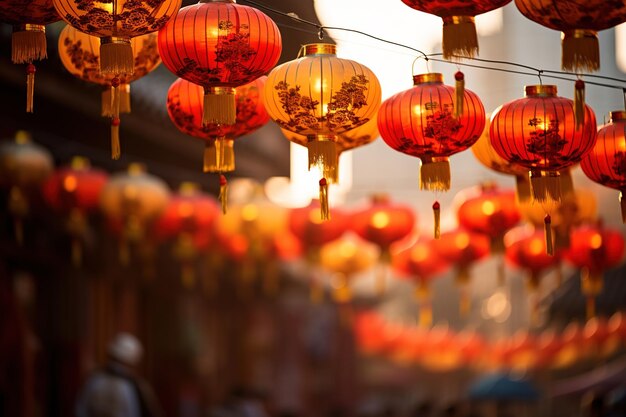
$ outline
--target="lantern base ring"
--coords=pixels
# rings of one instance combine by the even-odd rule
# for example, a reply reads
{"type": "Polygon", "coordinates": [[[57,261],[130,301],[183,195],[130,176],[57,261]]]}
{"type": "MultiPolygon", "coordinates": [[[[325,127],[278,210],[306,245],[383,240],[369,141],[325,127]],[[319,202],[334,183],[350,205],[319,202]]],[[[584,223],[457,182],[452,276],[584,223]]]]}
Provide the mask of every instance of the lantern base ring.
{"type": "Polygon", "coordinates": [[[47,45],[44,25],[29,24],[13,25],[12,44],[12,62],[16,64],[31,63],[36,60],[41,60],[47,58],[47,45]]]}

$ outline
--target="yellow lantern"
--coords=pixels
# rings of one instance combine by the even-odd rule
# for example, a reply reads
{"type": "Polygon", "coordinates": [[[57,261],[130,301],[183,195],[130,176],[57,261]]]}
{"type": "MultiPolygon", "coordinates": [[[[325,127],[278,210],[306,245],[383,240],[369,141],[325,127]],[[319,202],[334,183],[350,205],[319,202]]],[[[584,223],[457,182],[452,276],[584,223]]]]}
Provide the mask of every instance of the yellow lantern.
{"type": "Polygon", "coordinates": [[[323,177],[320,181],[320,197],[323,220],[329,218],[327,199],[327,187],[332,171],[336,169],[338,161],[336,144],[339,140],[339,135],[358,127],[373,119],[380,105],[381,97],[380,85],[374,73],[368,68],[354,61],[337,58],[335,45],[321,43],[305,45],[303,57],[283,64],[273,69],[268,76],[264,91],[266,108],[270,116],[281,128],[306,137],[309,156],[309,167],[317,166],[321,168],[323,177]]]}

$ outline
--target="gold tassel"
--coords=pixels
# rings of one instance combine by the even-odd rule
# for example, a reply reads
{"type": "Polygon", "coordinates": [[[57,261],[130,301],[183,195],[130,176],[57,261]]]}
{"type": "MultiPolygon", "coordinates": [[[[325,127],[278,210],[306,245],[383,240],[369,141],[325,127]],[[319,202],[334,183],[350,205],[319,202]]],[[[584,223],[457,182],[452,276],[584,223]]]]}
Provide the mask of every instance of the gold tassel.
{"type": "Polygon", "coordinates": [[[71,244],[71,254],[72,264],[75,268],[79,269],[82,264],[82,245],[80,239],[76,238],[73,238],[71,244]]]}
{"type": "Polygon", "coordinates": [[[459,313],[462,318],[466,318],[468,316],[471,306],[471,299],[469,291],[469,281],[470,279],[468,267],[467,265],[459,265],[455,279],[456,284],[459,286],[460,295],[459,306],[459,313]]]}
{"type": "Polygon", "coordinates": [[[111,159],[115,160],[119,159],[121,155],[121,150],[119,133],[120,123],[120,119],[117,117],[113,117],[111,120],[111,159]]]}
{"type": "Polygon", "coordinates": [[[529,177],[520,175],[516,177],[516,197],[518,203],[526,203],[530,202],[531,198],[531,189],[529,177]]]}
{"type": "Polygon", "coordinates": [[[100,55],[100,72],[103,74],[113,74],[117,75],[121,74],[130,75],[134,74],[134,60],[132,47],[129,39],[114,37],[110,37],[106,38],[101,38],[100,55]]]}
{"type": "Polygon", "coordinates": [[[312,139],[309,139],[307,143],[309,167],[309,171],[313,167],[319,167],[322,173],[322,176],[330,183],[332,183],[332,178],[336,178],[338,176],[337,172],[338,158],[337,146],[334,141],[334,137],[316,136],[312,139]]]}
{"type": "Polygon", "coordinates": [[[15,64],[23,64],[38,60],[42,60],[47,58],[47,44],[44,25],[26,24],[14,26],[12,36],[12,62],[15,64]]]}
{"type": "Polygon", "coordinates": [[[550,202],[559,202],[561,199],[561,183],[558,172],[550,171],[531,171],[531,186],[534,200],[535,200],[541,203],[550,202]]]}
{"type": "Polygon", "coordinates": [[[569,31],[562,32],[562,69],[566,71],[575,72],[593,72],[600,69],[599,46],[597,32],[590,30],[582,30],[577,29],[569,31]]]}
{"type": "Polygon", "coordinates": [[[432,207],[434,216],[434,238],[439,240],[440,236],[440,203],[437,201],[435,201],[432,207]]]}
{"type": "Polygon", "coordinates": [[[108,86],[102,91],[101,98],[101,117],[112,117],[112,86],[108,86]]]}
{"type": "Polygon", "coordinates": [[[552,232],[551,221],[551,217],[548,213],[544,218],[544,229],[546,248],[546,253],[550,256],[554,256],[554,249],[552,232]]]}
{"type": "Polygon", "coordinates": [[[460,70],[455,73],[455,118],[459,119],[462,115],[464,110],[464,98],[465,86],[464,75],[460,70]]]}
{"type": "Polygon", "coordinates": [[[430,291],[427,285],[421,280],[415,290],[414,296],[420,305],[419,312],[419,319],[418,319],[420,327],[431,327],[433,319],[432,307],[430,299],[430,291]]]}
{"type": "Polygon", "coordinates": [[[33,113],[34,105],[34,88],[36,68],[32,63],[29,63],[26,68],[27,78],[27,88],[26,111],[28,113],[33,113]]]}
{"type": "Polygon", "coordinates": [[[203,157],[203,172],[219,172],[217,169],[217,155],[215,141],[216,140],[206,141],[205,145],[203,157]]]}
{"type": "Polygon", "coordinates": [[[584,126],[585,106],[585,84],[583,80],[579,79],[575,82],[574,108],[574,118],[575,122],[576,130],[580,130],[584,126]]]}
{"type": "Polygon", "coordinates": [[[449,60],[461,57],[471,58],[477,55],[479,50],[478,45],[478,40],[473,16],[448,16],[443,18],[443,27],[442,46],[444,59],[449,60]]]}
{"type": "Polygon", "coordinates": [[[379,297],[383,296],[386,290],[386,284],[388,272],[391,261],[391,254],[389,248],[383,248],[381,251],[377,268],[376,277],[376,292],[379,297]]]}
{"type": "Polygon", "coordinates": [[[566,169],[559,172],[559,185],[561,196],[564,198],[570,196],[574,193],[574,187],[573,178],[570,169],[566,169]]]}
{"type": "Polygon", "coordinates": [[[626,199],[624,196],[624,191],[621,191],[620,194],[619,198],[621,209],[622,220],[625,225],[626,223],[626,199]]]}
{"type": "Polygon", "coordinates": [[[130,88],[130,84],[126,83],[122,83],[119,88],[119,113],[131,113],[131,103],[130,88]]]}
{"type": "Polygon", "coordinates": [[[320,208],[321,220],[330,220],[329,204],[328,197],[328,185],[326,180],[327,179],[323,178],[319,180],[319,194],[320,208]]]}
{"type": "Polygon", "coordinates": [[[228,201],[227,203],[228,186],[226,177],[224,175],[220,174],[219,181],[220,186],[220,190],[218,198],[221,203],[222,210],[223,214],[227,214],[227,207],[228,201]]]}
{"type": "Polygon", "coordinates": [[[219,173],[230,172],[235,171],[234,139],[222,138],[209,141],[205,143],[205,146],[203,162],[203,172],[219,173]],[[221,161],[220,160],[219,154],[222,154],[221,161]]]}
{"type": "Polygon", "coordinates": [[[235,92],[235,88],[217,87],[212,87],[210,88],[205,88],[202,125],[214,124],[227,125],[232,125],[236,123],[236,113],[235,92]]]}
{"type": "Polygon", "coordinates": [[[447,157],[443,157],[441,158],[433,158],[427,161],[423,160],[420,171],[420,189],[423,189],[431,191],[449,191],[451,183],[450,167],[449,162],[447,157]]]}

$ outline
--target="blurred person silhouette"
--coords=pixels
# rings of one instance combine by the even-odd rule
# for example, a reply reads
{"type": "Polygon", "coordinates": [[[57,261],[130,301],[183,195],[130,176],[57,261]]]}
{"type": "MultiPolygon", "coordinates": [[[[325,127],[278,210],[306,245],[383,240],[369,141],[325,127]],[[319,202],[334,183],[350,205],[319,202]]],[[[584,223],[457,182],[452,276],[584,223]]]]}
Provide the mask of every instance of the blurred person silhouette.
{"type": "Polygon", "coordinates": [[[127,333],[120,333],[113,338],[108,347],[108,359],[105,365],[91,374],[88,378],[79,396],[76,406],[76,417],[161,417],[161,412],[152,390],[146,381],[137,376],[132,369],[140,362],[143,352],[142,345],[135,336],[127,333]]]}
{"type": "Polygon", "coordinates": [[[413,409],[410,414],[410,417],[430,417],[433,413],[433,405],[431,401],[427,399],[416,405],[413,409]]]}

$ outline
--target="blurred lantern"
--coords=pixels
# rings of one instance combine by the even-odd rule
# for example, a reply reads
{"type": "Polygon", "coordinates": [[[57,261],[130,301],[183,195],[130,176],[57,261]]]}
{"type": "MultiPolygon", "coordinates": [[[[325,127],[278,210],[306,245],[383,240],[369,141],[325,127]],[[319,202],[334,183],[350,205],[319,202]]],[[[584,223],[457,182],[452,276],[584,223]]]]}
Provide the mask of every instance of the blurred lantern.
{"type": "Polygon", "coordinates": [[[234,0],[201,2],[197,4],[183,7],[176,16],[159,32],[159,49],[165,66],[177,76],[204,88],[204,100],[202,124],[234,124],[236,120],[235,92],[234,88],[251,82],[269,71],[277,63],[281,53],[282,45],[281,36],[277,26],[268,16],[256,9],[246,6],[235,4],[234,0]]]}
{"type": "Polygon", "coordinates": [[[477,15],[491,11],[502,7],[512,0],[468,0],[460,2],[452,2],[444,0],[402,0],[405,4],[414,9],[441,17],[443,21],[443,29],[442,46],[444,59],[449,59],[463,57],[473,57],[478,54],[479,49],[474,17],[477,15]]]}
{"type": "Polygon", "coordinates": [[[166,208],[169,200],[170,195],[167,185],[160,179],[145,172],[144,165],[134,163],[129,165],[127,172],[114,174],[102,190],[100,200],[100,208],[109,220],[113,229],[120,233],[120,262],[127,265],[130,259],[129,244],[137,244],[144,239],[146,232],[153,222],[157,220],[166,208]]]}
{"type": "Polygon", "coordinates": [[[626,5],[622,2],[609,2],[602,0],[579,1],[563,0],[546,1],[542,0],[515,0],[516,6],[525,17],[541,25],[555,30],[562,31],[562,69],[568,71],[579,73],[586,71],[597,71],[600,66],[599,48],[597,35],[597,31],[608,29],[626,21],[626,5]]]}
{"type": "Polygon", "coordinates": [[[464,364],[465,358],[464,346],[462,346],[466,341],[461,339],[445,325],[437,325],[428,332],[425,338],[425,343],[424,352],[418,356],[419,361],[422,366],[430,371],[439,372],[449,372],[459,368],[464,364]]]}
{"type": "Polygon", "coordinates": [[[560,369],[568,367],[575,363],[584,356],[584,350],[582,344],[582,331],[578,323],[572,322],[566,326],[564,330],[561,333],[560,339],[556,344],[555,351],[552,359],[551,368],[560,369]]]}
{"type": "Polygon", "coordinates": [[[375,246],[353,235],[346,235],[340,239],[326,244],[320,249],[320,263],[323,268],[334,274],[331,281],[331,285],[333,289],[333,297],[336,302],[342,304],[350,302],[352,298],[352,294],[349,283],[354,276],[367,270],[373,266],[378,256],[378,252],[375,246]]]}
{"type": "MultiPolygon", "coordinates": [[[[421,159],[422,163],[420,174],[420,188],[435,191],[446,191],[450,189],[450,177],[449,156],[467,149],[478,140],[485,126],[485,112],[479,97],[469,90],[463,90],[458,99],[454,88],[443,84],[443,76],[437,72],[414,76],[414,87],[399,93],[384,101],[378,115],[378,126],[382,137],[389,146],[398,151],[421,159]]],[[[435,217],[434,235],[439,238],[439,221],[440,207],[437,201],[433,205],[435,217]]]]}
{"type": "Polygon", "coordinates": [[[85,81],[103,86],[102,99],[102,117],[111,117],[111,154],[113,159],[118,159],[121,153],[119,139],[120,113],[130,113],[130,83],[146,75],[158,67],[161,61],[157,49],[157,35],[152,33],[136,37],[130,41],[133,49],[134,69],[133,73],[115,75],[100,73],[100,43],[98,38],[81,32],[68,24],[60,33],[58,47],[59,55],[64,66],[71,74],[85,81]]]}
{"type": "MultiPolygon", "coordinates": [[[[505,366],[517,372],[526,372],[537,367],[540,362],[541,354],[537,346],[536,338],[525,330],[519,330],[507,341],[507,345],[504,352],[503,359],[505,366]]],[[[542,240],[540,237],[540,243],[542,240]]]]}
{"type": "Polygon", "coordinates": [[[422,326],[430,326],[432,323],[432,313],[430,287],[430,281],[438,275],[447,271],[449,267],[449,263],[434,250],[433,240],[427,240],[420,238],[416,243],[409,248],[393,256],[393,266],[395,270],[415,281],[417,286],[415,292],[416,299],[421,303],[419,321],[422,326]]]}
{"type": "Polygon", "coordinates": [[[54,8],[52,0],[1,0],[0,5],[0,22],[13,25],[12,44],[12,63],[17,64],[28,64],[26,68],[27,80],[27,90],[26,111],[32,113],[33,109],[34,79],[36,68],[32,61],[47,59],[47,46],[45,30],[45,25],[58,21],[60,17],[54,8]]]}
{"type": "Polygon", "coordinates": [[[440,238],[433,242],[434,248],[439,255],[452,265],[454,266],[456,272],[455,279],[456,284],[460,286],[460,314],[465,317],[469,313],[471,297],[469,293],[468,284],[470,280],[470,274],[469,270],[472,264],[488,256],[490,251],[490,240],[484,235],[473,233],[463,229],[458,229],[453,231],[443,233],[440,238]]]}
{"type": "Polygon", "coordinates": [[[98,209],[100,194],[108,179],[108,174],[99,169],[92,169],[88,159],[81,157],[74,157],[69,166],[59,168],[46,181],[43,185],[43,195],[47,203],[57,212],[66,216],[66,228],[72,238],[72,261],[75,266],[80,266],[82,259],[82,242],[85,238],[88,225],[87,216],[98,209]]]}
{"type": "Polygon", "coordinates": [[[489,123],[487,118],[487,125],[479,139],[472,145],[471,150],[478,161],[486,167],[502,174],[515,176],[516,182],[516,195],[518,203],[525,203],[531,199],[528,170],[520,165],[508,161],[504,159],[496,152],[491,143],[489,136],[489,123]]]}
{"type": "Polygon", "coordinates": [[[585,345],[587,353],[593,359],[601,359],[610,356],[616,352],[620,345],[620,340],[611,336],[613,336],[610,331],[607,319],[598,317],[594,317],[587,321],[583,329],[583,342],[585,345]]]}
{"type": "Polygon", "coordinates": [[[538,308],[541,295],[540,290],[540,284],[541,276],[547,269],[558,266],[559,260],[559,256],[551,256],[546,253],[545,240],[542,233],[534,231],[531,229],[521,227],[512,230],[505,235],[506,260],[517,268],[523,269],[528,272],[527,282],[527,286],[531,294],[532,300],[532,312],[531,319],[533,323],[539,324],[538,308]]]}
{"type": "Polygon", "coordinates": [[[618,265],[623,257],[625,242],[621,231],[608,229],[600,225],[595,226],[582,226],[572,231],[570,248],[564,252],[565,258],[572,264],[581,269],[581,288],[583,293],[587,298],[587,314],[588,318],[595,316],[595,297],[601,293],[603,285],[602,275],[604,271],[618,265]]]}
{"type": "Polygon", "coordinates": [[[154,234],[157,238],[166,239],[176,238],[173,248],[173,257],[181,263],[181,279],[184,287],[191,288],[195,285],[196,280],[194,263],[201,251],[207,249],[213,238],[213,227],[219,212],[216,202],[211,196],[200,191],[196,183],[183,182],[176,194],[172,195],[163,213],[154,224],[154,234]]]}
{"type": "Polygon", "coordinates": [[[0,187],[8,190],[8,209],[13,217],[14,225],[14,231],[17,243],[21,245],[24,239],[22,221],[29,213],[29,198],[39,194],[41,185],[53,170],[53,162],[52,157],[46,149],[31,142],[29,133],[22,131],[17,131],[14,142],[5,142],[0,145],[0,187]]]}
{"type": "Polygon", "coordinates": [[[341,209],[336,209],[333,218],[328,221],[323,221],[319,208],[319,203],[313,202],[306,207],[293,209],[289,211],[288,222],[288,227],[293,234],[300,242],[305,253],[305,260],[314,275],[311,284],[311,298],[313,302],[320,302],[323,294],[321,284],[318,280],[316,269],[320,261],[320,250],[322,246],[341,237],[349,226],[349,218],[341,209]]]}
{"type": "Polygon", "coordinates": [[[610,122],[600,128],[597,134],[597,140],[595,145],[591,152],[585,156],[581,163],[581,167],[586,176],[592,180],[600,184],[620,191],[620,198],[622,221],[626,224],[626,120],[626,111],[612,111],[610,114],[610,122]]]}
{"type": "Polygon", "coordinates": [[[387,194],[373,195],[370,205],[355,211],[351,216],[351,229],[362,238],[377,245],[380,251],[379,261],[380,265],[380,271],[377,276],[377,292],[381,295],[385,290],[385,284],[388,266],[391,262],[391,255],[390,248],[392,244],[405,238],[411,234],[415,227],[416,220],[412,209],[406,205],[392,203],[387,194]]]}
{"type": "Polygon", "coordinates": [[[82,32],[100,38],[100,71],[104,74],[124,75],[128,76],[132,75],[135,67],[135,60],[131,38],[157,31],[166,24],[170,18],[176,14],[181,5],[181,0],[152,0],[148,1],[122,0],[99,2],[91,0],[53,0],[54,5],[61,17],[70,25],[82,32]]]}
{"type": "MultiPolygon", "coordinates": [[[[335,45],[321,43],[304,45],[304,57],[282,64],[270,72],[264,93],[266,108],[270,116],[281,128],[306,137],[309,159],[309,169],[314,166],[321,168],[320,191],[320,201],[323,220],[329,219],[327,186],[332,179],[337,177],[338,151],[337,143],[342,141],[340,135],[365,124],[374,117],[379,107],[381,98],[381,90],[378,80],[372,71],[359,63],[337,57],[335,45]]],[[[298,139],[293,142],[302,144],[298,139]]]]}

